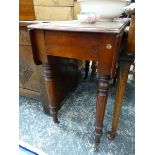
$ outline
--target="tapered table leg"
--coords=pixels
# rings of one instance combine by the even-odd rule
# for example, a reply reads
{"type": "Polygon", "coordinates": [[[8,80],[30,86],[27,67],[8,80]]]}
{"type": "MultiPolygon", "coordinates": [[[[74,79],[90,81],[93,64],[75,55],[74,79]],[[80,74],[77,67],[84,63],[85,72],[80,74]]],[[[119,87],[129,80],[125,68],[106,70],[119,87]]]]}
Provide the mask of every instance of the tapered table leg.
{"type": "Polygon", "coordinates": [[[112,127],[111,131],[107,132],[107,138],[111,140],[113,140],[115,137],[118,124],[120,114],[124,96],[127,83],[128,77],[128,73],[130,68],[131,62],[126,61],[122,61],[121,63],[120,61],[120,64],[118,72],[119,72],[118,74],[117,85],[116,94],[114,107],[113,118],[112,127]]]}
{"type": "Polygon", "coordinates": [[[85,75],[84,79],[87,79],[88,78],[89,68],[90,61],[85,61],[85,75]]]}
{"type": "Polygon", "coordinates": [[[96,110],[96,120],[95,135],[95,141],[96,143],[100,143],[100,138],[102,134],[103,122],[105,111],[107,100],[108,95],[109,81],[109,76],[103,75],[100,74],[99,77],[98,84],[97,95],[96,110]]]}
{"type": "Polygon", "coordinates": [[[52,66],[50,64],[46,63],[47,64],[43,64],[43,68],[44,72],[45,82],[47,90],[48,97],[49,103],[50,113],[53,118],[53,120],[55,123],[59,123],[58,120],[57,116],[58,112],[56,100],[56,93],[55,95],[56,91],[55,92],[56,85],[55,87],[54,72],[52,66]]]}

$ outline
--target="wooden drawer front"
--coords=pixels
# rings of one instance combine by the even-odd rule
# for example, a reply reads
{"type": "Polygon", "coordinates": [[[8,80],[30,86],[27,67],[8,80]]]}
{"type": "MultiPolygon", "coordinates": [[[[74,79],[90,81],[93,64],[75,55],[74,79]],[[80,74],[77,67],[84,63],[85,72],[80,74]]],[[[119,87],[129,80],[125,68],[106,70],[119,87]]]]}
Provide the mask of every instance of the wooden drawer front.
{"type": "Polygon", "coordinates": [[[50,55],[63,57],[74,58],[78,58],[84,60],[88,59],[91,60],[97,60],[97,54],[99,49],[99,35],[95,34],[93,36],[88,33],[81,33],[79,37],[79,33],[67,32],[60,32],[50,31],[46,31],[45,34],[46,51],[47,55],[50,55]],[[97,37],[98,39],[94,39],[94,37],[97,37]],[[78,52],[81,51],[83,52],[78,52]]]}
{"type": "Polygon", "coordinates": [[[29,32],[25,30],[20,30],[19,33],[19,44],[22,45],[31,45],[30,40],[29,32]]]}
{"type": "Polygon", "coordinates": [[[31,46],[21,46],[20,44],[19,49],[20,54],[19,52],[20,59],[19,57],[20,62],[19,71],[19,78],[20,82],[19,84],[21,88],[27,89],[35,91],[39,91],[40,90],[39,85],[38,77],[37,73],[36,66],[34,63],[33,59],[32,54],[31,46]]]}

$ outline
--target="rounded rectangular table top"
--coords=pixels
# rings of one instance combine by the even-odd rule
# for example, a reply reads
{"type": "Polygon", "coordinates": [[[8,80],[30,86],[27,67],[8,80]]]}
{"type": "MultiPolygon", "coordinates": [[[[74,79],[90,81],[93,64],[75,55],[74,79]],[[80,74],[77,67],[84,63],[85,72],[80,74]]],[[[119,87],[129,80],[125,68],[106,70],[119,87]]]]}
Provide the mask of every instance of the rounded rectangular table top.
{"type": "Polygon", "coordinates": [[[67,21],[41,21],[35,24],[31,24],[27,26],[29,30],[30,29],[37,29],[48,30],[65,31],[70,31],[87,32],[92,32],[109,33],[120,33],[125,27],[129,21],[131,19],[127,18],[118,18],[120,19],[116,19],[113,21],[105,21],[97,22],[94,24],[85,23],[81,23],[81,22],[77,20],[67,21]]]}

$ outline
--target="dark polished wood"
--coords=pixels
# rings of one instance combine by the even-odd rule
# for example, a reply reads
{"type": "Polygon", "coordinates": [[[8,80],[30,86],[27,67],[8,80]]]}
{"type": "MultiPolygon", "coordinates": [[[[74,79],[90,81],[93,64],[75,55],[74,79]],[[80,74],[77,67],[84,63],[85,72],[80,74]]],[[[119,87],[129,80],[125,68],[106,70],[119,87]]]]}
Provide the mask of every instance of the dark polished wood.
{"type": "Polygon", "coordinates": [[[110,77],[107,75],[101,74],[100,73],[98,82],[97,95],[96,110],[96,120],[95,135],[95,139],[96,143],[100,143],[100,138],[102,134],[103,122],[103,120],[105,112],[107,100],[108,95],[109,81],[110,77]]]}
{"type": "Polygon", "coordinates": [[[50,111],[52,118],[53,116],[53,120],[55,123],[59,123],[58,122],[57,116],[58,112],[56,100],[56,87],[54,75],[54,65],[52,66],[51,64],[47,63],[43,63],[44,76],[47,90],[49,102],[50,111]]]}
{"type": "MultiPolygon", "coordinates": [[[[30,30],[30,35],[31,41],[34,60],[37,65],[44,64],[49,64],[48,57],[51,56],[54,60],[56,56],[57,57],[63,57],[76,59],[87,60],[98,61],[98,70],[99,76],[97,93],[96,110],[96,120],[95,135],[96,143],[100,142],[101,133],[103,126],[103,122],[107,100],[108,94],[109,81],[114,75],[118,58],[120,45],[125,26],[126,26],[129,20],[128,19],[124,19],[119,21],[113,22],[97,23],[100,24],[95,26],[91,25],[85,26],[80,25],[80,27],[76,27],[77,21],[61,22],[55,22],[43,24],[36,24],[28,26],[30,30]],[[67,23],[71,26],[66,26],[67,23]]],[[[53,98],[55,98],[55,89],[54,78],[50,76],[50,81],[46,82],[49,99],[50,104],[54,110],[53,112],[54,118],[57,123],[57,104],[53,98]]],[[[51,64],[50,71],[55,66],[51,64]]]]}

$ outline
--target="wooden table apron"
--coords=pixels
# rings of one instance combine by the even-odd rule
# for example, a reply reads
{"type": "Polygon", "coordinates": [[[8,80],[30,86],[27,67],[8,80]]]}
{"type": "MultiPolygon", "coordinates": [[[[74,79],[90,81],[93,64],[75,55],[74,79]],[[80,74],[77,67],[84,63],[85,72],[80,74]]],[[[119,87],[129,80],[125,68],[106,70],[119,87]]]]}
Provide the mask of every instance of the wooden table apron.
{"type": "Polygon", "coordinates": [[[99,144],[103,126],[103,121],[107,100],[108,95],[109,81],[113,76],[115,72],[117,62],[119,53],[119,49],[124,28],[123,27],[119,33],[109,32],[85,32],[65,31],[61,30],[59,31],[55,30],[37,29],[30,29],[30,35],[31,41],[34,60],[37,65],[43,64],[45,81],[47,89],[51,114],[55,123],[58,123],[57,113],[58,114],[57,108],[57,104],[55,98],[55,90],[56,84],[55,86],[54,71],[54,67],[51,62],[49,63],[48,57],[53,55],[53,62],[55,56],[62,57],[98,61],[98,71],[99,75],[97,91],[96,112],[95,140],[99,144]]]}

